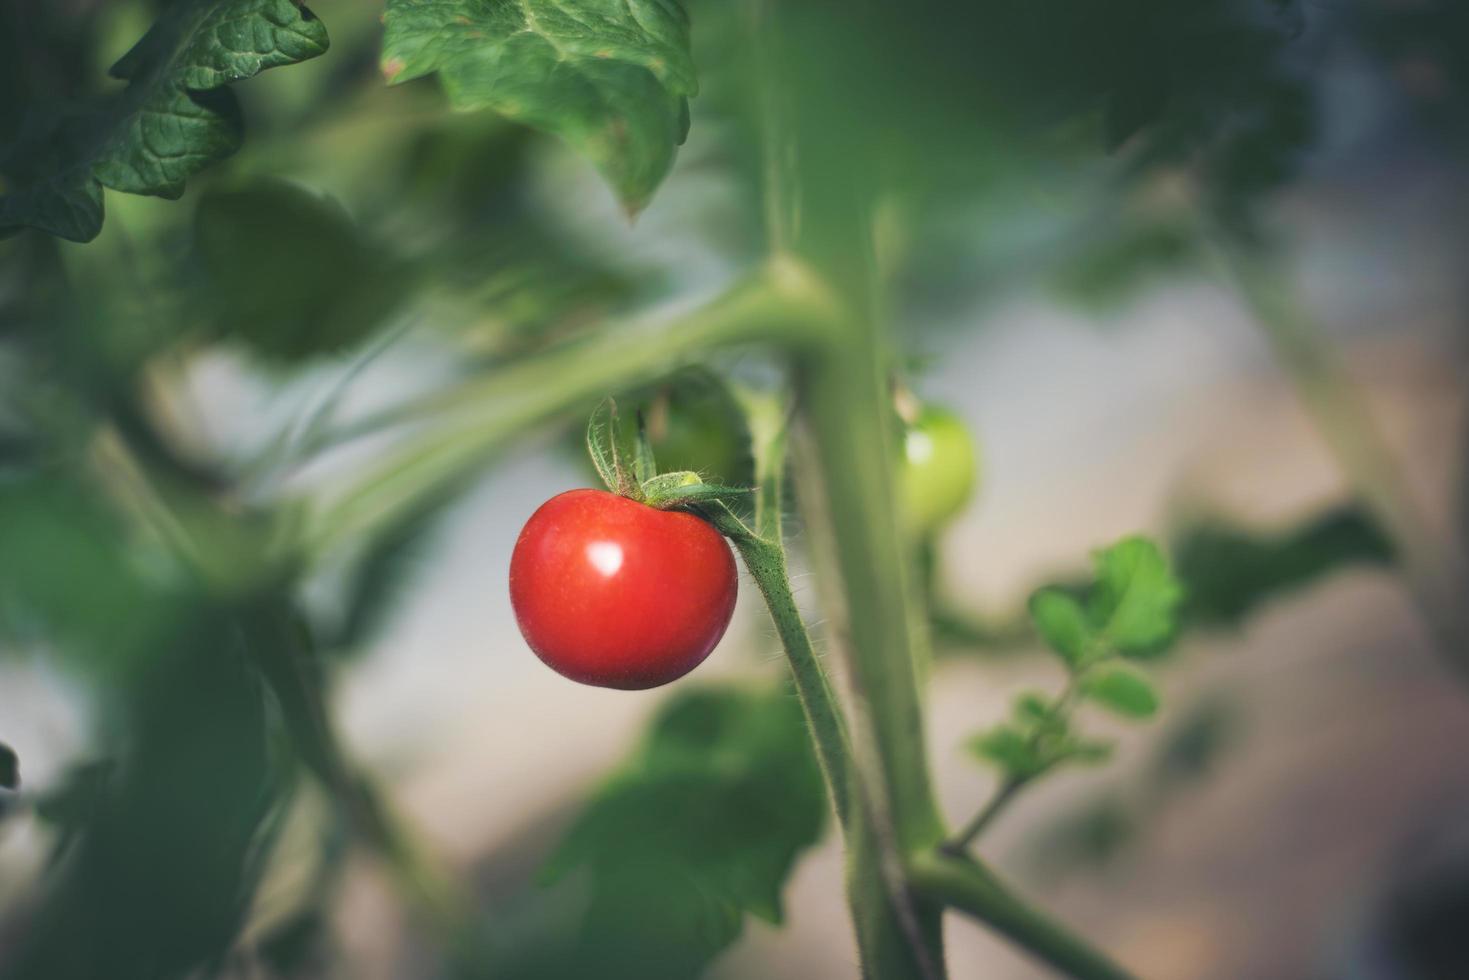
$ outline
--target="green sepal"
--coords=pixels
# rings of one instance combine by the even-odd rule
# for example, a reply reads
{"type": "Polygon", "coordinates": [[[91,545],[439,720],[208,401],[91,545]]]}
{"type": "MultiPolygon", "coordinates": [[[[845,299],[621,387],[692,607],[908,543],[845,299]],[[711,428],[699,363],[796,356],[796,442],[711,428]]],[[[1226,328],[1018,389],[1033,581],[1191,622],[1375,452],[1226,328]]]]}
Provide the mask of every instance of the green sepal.
{"type": "Polygon", "coordinates": [[[610,491],[640,502],[646,500],[641,484],[634,474],[638,466],[627,454],[618,437],[618,415],[615,400],[609,397],[601,402],[590,417],[587,430],[587,446],[593,463],[601,479],[610,491]]]}
{"type": "Polygon", "coordinates": [[[748,495],[753,492],[750,488],[742,488],[703,483],[698,475],[690,471],[681,471],[659,475],[643,484],[644,502],[661,509],[666,509],[694,504],[737,499],[748,495]]]}

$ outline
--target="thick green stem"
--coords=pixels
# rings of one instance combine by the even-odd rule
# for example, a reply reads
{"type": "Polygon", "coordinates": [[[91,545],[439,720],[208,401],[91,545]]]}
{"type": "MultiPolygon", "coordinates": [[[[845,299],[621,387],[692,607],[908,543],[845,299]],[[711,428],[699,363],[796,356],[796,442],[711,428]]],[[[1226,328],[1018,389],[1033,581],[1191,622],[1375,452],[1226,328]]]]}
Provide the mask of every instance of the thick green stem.
{"type": "Polygon", "coordinates": [[[1130,974],[1048,916],[1035,910],[1008,891],[991,872],[978,862],[939,852],[931,852],[914,857],[907,869],[908,878],[915,891],[935,902],[944,904],[973,917],[997,931],[1059,971],[1081,980],[1129,980],[1130,974]]]}
{"type": "Polygon", "coordinates": [[[868,968],[881,977],[943,977],[940,907],[911,897],[902,879],[903,856],[937,847],[944,831],[931,790],[918,686],[918,664],[926,655],[916,645],[926,618],[910,573],[910,549],[899,526],[893,479],[896,459],[888,387],[888,360],[877,321],[861,309],[861,298],[840,340],[800,364],[801,401],[819,476],[822,508],[830,529],[812,526],[812,534],[827,533],[843,592],[844,608],[832,619],[840,625],[839,643],[848,656],[855,706],[853,741],[868,828],[862,838],[868,846],[851,854],[851,897],[868,968]],[[886,882],[887,911],[860,907],[874,900],[869,878],[886,882]],[[863,922],[883,925],[861,936],[863,922]]]}

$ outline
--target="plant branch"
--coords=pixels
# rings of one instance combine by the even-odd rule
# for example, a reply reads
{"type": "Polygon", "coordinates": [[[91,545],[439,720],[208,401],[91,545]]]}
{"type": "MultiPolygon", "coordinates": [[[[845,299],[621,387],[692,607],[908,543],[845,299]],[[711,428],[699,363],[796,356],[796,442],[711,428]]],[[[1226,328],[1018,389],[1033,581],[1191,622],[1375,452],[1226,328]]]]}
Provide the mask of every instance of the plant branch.
{"type": "Polygon", "coordinates": [[[602,396],[664,376],[716,349],[759,341],[797,348],[830,329],[831,305],[818,283],[797,262],[778,258],[692,314],[657,324],[635,322],[604,330],[367,419],[334,438],[338,441],[408,421],[424,421],[424,428],[354,482],[341,496],[318,506],[305,547],[308,555],[319,556],[346,542],[388,527],[488,461],[496,452],[534,426],[602,396]]]}
{"type": "Polygon", "coordinates": [[[967,850],[978,837],[1021,790],[1031,782],[1029,778],[1012,775],[1004,780],[986,803],[971,820],[942,847],[945,852],[957,855],[967,850]]]}
{"type": "Polygon", "coordinates": [[[1130,980],[1131,975],[1085,941],[1014,895],[983,865],[971,859],[938,852],[930,852],[914,858],[907,868],[908,880],[918,893],[968,915],[992,928],[1056,969],[1080,980],[1130,980]]]}

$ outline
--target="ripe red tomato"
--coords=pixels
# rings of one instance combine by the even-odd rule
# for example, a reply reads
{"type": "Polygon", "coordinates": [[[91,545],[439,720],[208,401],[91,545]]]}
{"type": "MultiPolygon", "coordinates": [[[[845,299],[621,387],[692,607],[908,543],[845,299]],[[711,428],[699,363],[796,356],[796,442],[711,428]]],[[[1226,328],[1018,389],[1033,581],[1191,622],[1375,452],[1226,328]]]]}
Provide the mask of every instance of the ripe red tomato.
{"type": "Polygon", "coordinates": [[[550,667],[570,679],[591,685],[632,690],[655,687],[679,678],[705,660],[723,635],[734,611],[738,576],[729,545],[711,525],[689,513],[659,510],[603,490],[581,489],[562,493],[543,504],[525,524],[512,554],[509,589],[518,624],[531,649],[550,667]]]}

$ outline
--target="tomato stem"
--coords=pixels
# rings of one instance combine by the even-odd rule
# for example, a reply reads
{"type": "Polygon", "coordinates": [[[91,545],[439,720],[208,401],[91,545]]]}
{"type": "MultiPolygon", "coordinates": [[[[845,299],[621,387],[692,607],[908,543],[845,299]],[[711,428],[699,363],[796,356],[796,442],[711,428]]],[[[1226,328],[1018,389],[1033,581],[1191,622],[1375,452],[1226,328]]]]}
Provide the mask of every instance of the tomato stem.
{"type": "MultiPolygon", "coordinates": [[[[784,549],[779,537],[767,538],[757,535],[721,502],[701,507],[700,512],[735,545],[763,597],[785,651],[814,746],[839,821],[845,829],[850,815],[849,786],[850,750],[845,720],[815,651],[795,601],[787,569],[784,549]]],[[[779,507],[767,508],[774,511],[778,535],[779,507]]],[[[760,497],[768,487],[762,486],[760,497]]]]}

